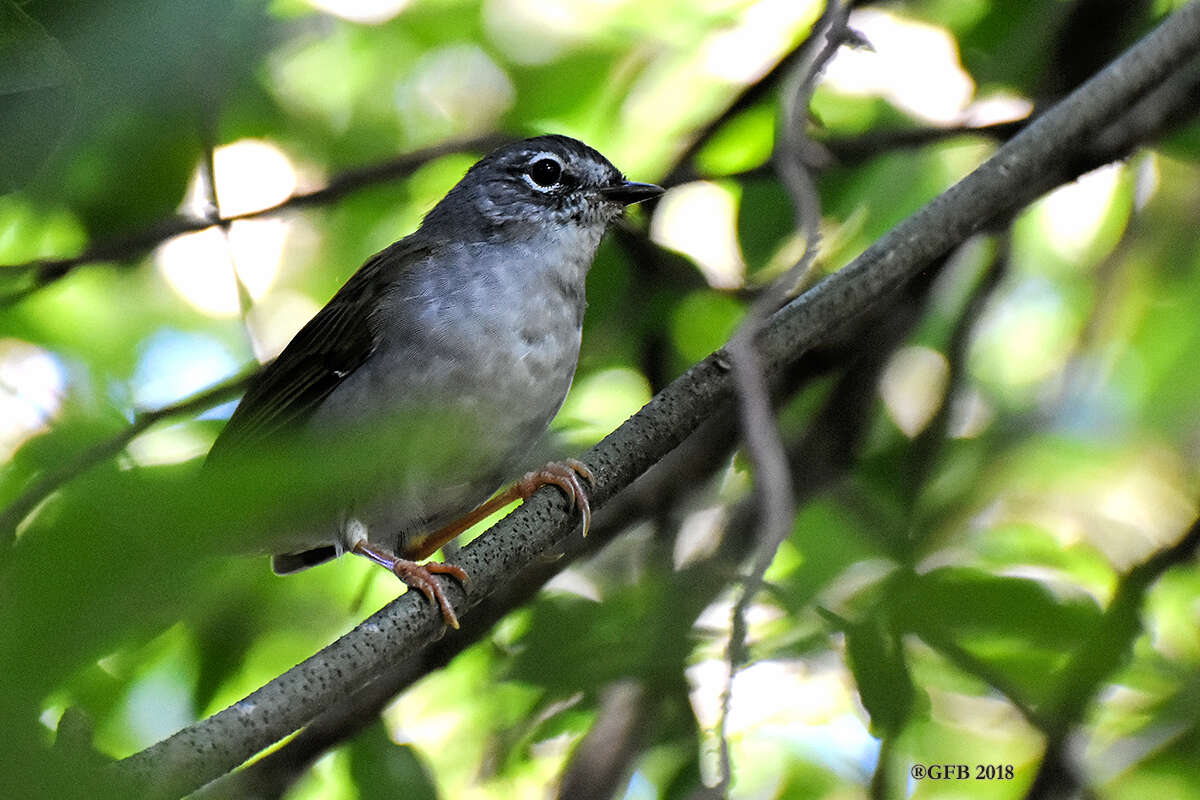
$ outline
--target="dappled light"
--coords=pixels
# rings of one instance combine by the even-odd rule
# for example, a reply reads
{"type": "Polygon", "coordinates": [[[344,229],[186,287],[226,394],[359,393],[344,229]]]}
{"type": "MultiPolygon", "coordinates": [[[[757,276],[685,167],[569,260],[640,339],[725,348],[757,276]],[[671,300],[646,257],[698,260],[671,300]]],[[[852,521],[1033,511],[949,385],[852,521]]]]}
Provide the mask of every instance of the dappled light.
{"type": "Polygon", "coordinates": [[[881,96],[915,117],[932,123],[948,125],[959,121],[975,93],[975,83],[962,68],[954,39],[944,28],[914,21],[888,11],[868,8],[855,11],[850,18],[850,25],[864,37],[866,44],[860,48],[845,49],[831,61],[825,77],[826,85],[835,90],[853,95],[881,96]]]}
{"type": "Polygon", "coordinates": [[[659,244],[688,255],[702,272],[711,287],[732,290],[743,284],[746,267],[742,259],[736,236],[736,200],[727,189],[711,182],[694,182],[671,190],[661,199],[651,227],[651,237],[659,244]]]}
{"type": "Polygon", "coordinates": [[[0,339],[0,457],[7,459],[29,438],[50,427],[63,402],[66,380],[62,367],[52,354],[30,343],[12,339],[0,339]]]}

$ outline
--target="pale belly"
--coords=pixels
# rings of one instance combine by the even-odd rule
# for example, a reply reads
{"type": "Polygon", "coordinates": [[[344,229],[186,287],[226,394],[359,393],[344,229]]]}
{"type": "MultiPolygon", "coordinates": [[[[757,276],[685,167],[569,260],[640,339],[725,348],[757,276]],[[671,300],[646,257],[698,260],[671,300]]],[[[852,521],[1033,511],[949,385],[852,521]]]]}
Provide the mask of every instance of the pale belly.
{"type": "Polygon", "coordinates": [[[284,552],[333,543],[343,547],[347,522],[352,519],[365,525],[369,540],[403,554],[406,542],[468,514],[503,485],[519,477],[524,458],[556,415],[570,386],[578,356],[579,328],[562,324],[535,330],[528,325],[473,331],[456,330],[454,341],[484,341],[489,344],[475,351],[431,341],[389,348],[346,379],[316,412],[307,426],[314,437],[335,436],[348,427],[373,434],[368,438],[389,448],[389,473],[381,482],[378,475],[364,475],[364,486],[379,484],[361,497],[347,498],[340,517],[278,544],[284,552]]]}

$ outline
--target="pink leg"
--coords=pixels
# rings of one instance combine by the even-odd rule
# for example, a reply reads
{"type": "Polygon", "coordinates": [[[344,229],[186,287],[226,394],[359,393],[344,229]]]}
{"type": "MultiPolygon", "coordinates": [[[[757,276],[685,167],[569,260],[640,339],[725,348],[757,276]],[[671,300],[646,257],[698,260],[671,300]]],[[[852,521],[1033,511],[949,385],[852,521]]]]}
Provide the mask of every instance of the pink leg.
{"type": "Polygon", "coordinates": [[[566,494],[572,509],[578,506],[580,510],[583,535],[587,535],[591,521],[591,509],[587,491],[580,478],[586,479],[590,483],[594,483],[594,475],[583,463],[575,459],[567,459],[561,462],[551,462],[540,469],[528,473],[514,484],[465,516],[412,542],[403,555],[416,560],[427,558],[447,543],[478,522],[517,499],[526,500],[538,489],[546,485],[555,485],[566,494]]]}

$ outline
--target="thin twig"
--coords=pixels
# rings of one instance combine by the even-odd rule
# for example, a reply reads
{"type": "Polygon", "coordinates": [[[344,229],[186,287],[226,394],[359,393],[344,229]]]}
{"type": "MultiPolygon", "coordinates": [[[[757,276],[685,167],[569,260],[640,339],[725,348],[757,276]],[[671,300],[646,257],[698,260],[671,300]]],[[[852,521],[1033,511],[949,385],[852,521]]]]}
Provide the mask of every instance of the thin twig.
{"type": "Polygon", "coordinates": [[[953,126],[871,131],[860,135],[822,139],[816,142],[816,147],[827,152],[835,164],[843,166],[855,165],[885,153],[921,147],[960,137],[977,136],[1002,142],[1008,140],[1030,122],[1030,117],[1015,120],[979,125],[957,125],[953,126]]]}
{"type": "Polygon", "coordinates": [[[729,676],[721,696],[717,730],[720,771],[717,792],[727,793],[733,776],[726,729],[734,678],[745,659],[746,613],[778,548],[791,532],[795,508],[788,461],[772,409],[766,375],[754,345],[769,314],[790,297],[808,274],[819,246],[820,200],[800,154],[806,141],[807,109],[821,71],[844,41],[845,21],[849,13],[838,0],[829,0],[808,41],[799,49],[805,53],[816,52],[808,62],[798,62],[798,85],[789,102],[785,102],[781,122],[781,149],[776,157],[795,206],[798,228],[803,232],[804,252],[798,263],[751,306],[746,317],[727,346],[737,398],[744,445],[755,475],[755,494],[762,507],[753,564],[733,608],[727,655],[729,676]]]}
{"type": "Polygon", "coordinates": [[[178,216],[163,220],[145,229],[114,240],[94,244],[76,256],[36,260],[19,264],[0,265],[0,274],[7,278],[13,275],[27,275],[31,284],[0,297],[0,308],[11,306],[33,293],[65,277],[79,267],[95,263],[127,261],[141,255],[166,240],[185,233],[200,231],[215,225],[227,225],[235,221],[280,213],[285,210],[323,205],[359,190],[387,181],[407,177],[426,163],[450,154],[466,151],[489,150],[511,139],[498,133],[469,139],[446,142],[399,156],[379,163],[347,170],[334,176],[324,187],[306,192],[299,192],[272,206],[227,216],[205,217],[190,217],[178,216]]]}
{"type": "Polygon", "coordinates": [[[1004,697],[1008,702],[1031,726],[1040,731],[1048,730],[1050,724],[1046,717],[1026,700],[1020,687],[1010,679],[1004,671],[996,668],[989,662],[978,657],[950,637],[934,637],[933,631],[923,631],[919,635],[924,642],[963,672],[981,680],[1004,697]]]}

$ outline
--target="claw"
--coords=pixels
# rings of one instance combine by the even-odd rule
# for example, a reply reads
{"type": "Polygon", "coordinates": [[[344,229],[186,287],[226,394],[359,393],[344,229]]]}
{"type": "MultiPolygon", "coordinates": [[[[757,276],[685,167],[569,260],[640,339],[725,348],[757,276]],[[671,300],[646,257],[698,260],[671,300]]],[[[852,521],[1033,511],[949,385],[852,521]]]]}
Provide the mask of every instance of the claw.
{"type": "Polygon", "coordinates": [[[572,458],[559,462],[551,462],[540,469],[526,474],[517,484],[518,491],[523,499],[527,500],[537,489],[549,484],[560,488],[568,499],[570,511],[574,511],[577,505],[580,511],[582,531],[585,538],[589,531],[592,515],[588,494],[580,478],[594,485],[595,477],[591,470],[581,461],[572,458]]]}
{"type": "Polygon", "coordinates": [[[396,556],[386,550],[361,541],[354,546],[353,551],[388,569],[408,586],[421,592],[430,604],[438,607],[445,623],[450,627],[457,630],[460,626],[453,608],[445,594],[441,584],[433,577],[435,573],[450,575],[465,585],[469,580],[466,572],[456,565],[434,562],[423,564],[396,556]]]}

